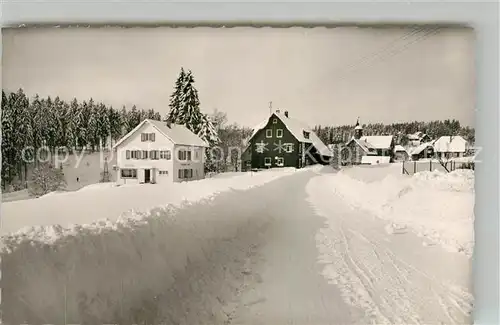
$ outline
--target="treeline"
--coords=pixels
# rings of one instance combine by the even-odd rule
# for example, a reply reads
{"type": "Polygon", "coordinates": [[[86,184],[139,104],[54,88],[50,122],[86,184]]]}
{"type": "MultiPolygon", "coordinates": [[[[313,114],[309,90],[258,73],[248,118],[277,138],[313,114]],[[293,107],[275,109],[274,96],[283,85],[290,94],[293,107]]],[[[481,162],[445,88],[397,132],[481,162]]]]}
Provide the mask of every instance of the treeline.
{"type": "MultiPolygon", "coordinates": [[[[461,126],[459,121],[454,119],[441,121],[417,122],[419,121],[387,124],[377,123],[363,125],[363,135],[391,135],[395,136],[396,144],[406,145],[409,140],[407,136],[420,131],[428,135],[432,139],[436,139],[442,136],[459,135],[463,137],[471,144],[475,144],[475,132],[474,128],[461,126]]],[[[322,141],[327,144],[333,144],[346,143],[354,134],[354,125],[332,126],[325,126],[317,125],[314,129],[315,132],[322,141]]]]}
{"type": "Polygon", "coordinates": [[[37,162],[40,154],[46,151],[54,154],[60,147],[70,151],[86,149],[93,151],[99,150],[110,145],[137,126],[145,118],[161,120],[161,115],[152,109],[148,110],[138,109],[135,105],[127,110],[124,105],[120,110],[91,99],[79,101],[75,98],[71,102],[67,102],[57,97],[53,98],[49,96],[44,98],[37,95],[30,98],[20,89],[16,92],[7,93],[2,90],[1,114],[2,134],[2,187],[16,179],[20,181],[27,181],[28,168],[31,161],[37,162]]]}

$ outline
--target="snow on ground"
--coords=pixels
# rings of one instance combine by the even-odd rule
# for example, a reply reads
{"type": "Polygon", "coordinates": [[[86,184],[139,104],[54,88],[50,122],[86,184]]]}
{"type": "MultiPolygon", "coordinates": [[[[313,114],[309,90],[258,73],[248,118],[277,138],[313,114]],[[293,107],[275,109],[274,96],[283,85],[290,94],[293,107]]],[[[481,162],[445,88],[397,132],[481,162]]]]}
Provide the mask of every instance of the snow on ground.
{"type": "Polygon", "coordinates": [[[351,169],[334,175],[326,176],[330,178],[331,189],[352,205],[375,215],[380,218],[389,222],[387,232],[400,232],[406,227],[428,240],[425,244],[438,243],[449,249],[471,255],[473,246],[474,202],[474,172],[470,170],[457,170],[450,173],[445,173],[437,171],[417,173],[410,177],[404,175],[389,173],[395,169],[389,167],[384,169],[370,169],[377,174],[377,180],[363,181],[361,176],[365,173],[369,174],[370,168],[351,169]],[[384,178],[380,177],[384,170],[388,172],[384,178]],[[355,179],[351,174],[357,175],[355,179]]]}
{"type": "Polygon", "coordinates": [[[34,199],[4,203],[1,207],[2,213],[0,235],[19,231],[33,232],[29,227],[57,225],[64,227],[89,224],[98,220],[104,219],[115,220],[124,213],[134,213],[145,212],[155,207],[161,207],[170,204],[178,205],[185,201],[196,201],[230,189],[247,189],[267,183],[280,177],[292,174],[301,170],[284,168],[266,171],[242,173],[237,176],[225,178],[218,177],[196,181],[166,184],[146,184],[130,185],[115,187],[113,183],[105,184],[95,184],[77,191],[52,194],[34,199]]]}
{"type": "Polygon", "coordinates": [[[318,261],[323,267],[323,277],[340,289],[343,300],[348,304],[363,311],[365,317],[358,324],[470,324],[473,302],[471,278],[471,259],[465,255],[449,252],[438,245],[428,247],[421,244],[423,240],[408,229],[432,235],[440,234],[437,239],[449,238],[460,241],[470,238],[462,233],[472,229],[472,221],[467,218],[472,212],[470,182],[471,175],[443,175],[439,173],[421,174],[413,178],[402,179],[398,176],[390,175],[380,180],[367,183],[351,178],[344,171],[337,174],[323,174],[312,179],[307,186],[308,200],[317,213],[325,218],[325,226],[317,231],[316,242],[319,255],[318,261]],[[450,204],[460,205],[447,212],[448,205],[443,207],[433,203],[442,200],[453,200],[450,204]],[[387,227],[387,220],[391,226],[387,227]]]}
{"type": "Polygon", "coordinates": [[[230,178],[212,179],[166,185],[143,185],[90,189],[5,204],[2,213],[3,231],[16,230],[22,225],[30,226],[2,237],[2,278],[7,284],[2,289],[5,298],[2,303],[12,323],[55,323],[66,315],[68,323],[109,323],[118,319],[130,324],[168,316],[172,322],[186,321],[178,324],[224,323],[227,319],[223,312],[224,300],[237,289],[242,272],[233,268],[244,266],[247,251],[254,248],[261,226],[268,221],[264,197],[272,196],[276,189],[272,186],[272,193],[264,194],[257,188],[272,181],[302,172],[294,169],[285,169],[246,174],[230,178]],[[223,293],[215,298],[204,289],[214,286],[223,293]],[[168,299],[159,306],[164,310],[156,310],[159,304],[156,299],[168,299]],[[144,211],[120,214],[130,208],[144,211]],[[245,190],[236,196],[230,196],[236,190],[245,190]],[[197,278],[198,282],[192,283],[192,278],[197,278]]]}

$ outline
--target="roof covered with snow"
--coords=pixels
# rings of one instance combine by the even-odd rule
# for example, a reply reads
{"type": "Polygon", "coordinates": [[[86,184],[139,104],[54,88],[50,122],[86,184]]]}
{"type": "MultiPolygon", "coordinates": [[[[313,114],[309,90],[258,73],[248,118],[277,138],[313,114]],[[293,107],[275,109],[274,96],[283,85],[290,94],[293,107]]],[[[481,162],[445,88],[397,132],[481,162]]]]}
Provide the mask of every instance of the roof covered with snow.
{"type": "Polygon", "coordinates": [[[465,152],[468,146],[467,142],[463,137],[456,135],[458,136],[443,136],[438,139],[434,142],[434,148],[436,152],[465,152]]]}
{"type": "Polygon", "coordinates": [[[393,140],[393,136],[391,135],[389,136],[365,136],[361,137],[361,140],[366,142],[370,144],[373,148],[378,149],[389,149],[391,146],[393,140]]]}
{"type": "Polygon", "coordinates": [[[428,143],[424,143],[416,147],[411,150],[411,155],[417,155],[421,153],[423,151],[430,147],[434,147],[433,146],[431,142],[426,142],[428,143]]]}
{"type": "Polygon", "coordinates": [[[408,139],[412,141],[420,140],[426,136],[426,134],[420,131],[418,131],[416,132],[408,135],[408,139]]]}
{"type": "MultiPolygon", "coordinates": [[[[271,116],[275,116],[279,118],[290,132],[299,142],[312,143],[321,155],[330,157],[334,154],[332,152],[307,125],[296,119],[288,117],[281,113],[274,112],[271,116]],[[304,131],[309,133],[309,139],[305,138],[304,131]]],[[[253,128],[252,139],[256,133],[264,128],[269,122],[270,116],[253,128]]]]}
{"type": "Polygon", "coordinates": [[[116,148],[120,145],[127,139],[137,132],[145,123],[149,123],[161,133],[175,144],[178,145],[194,146],[198,146],[207,147],[208,145],[199,137],[184,126],[176,124],[171,124],[168,127],[166,122],[159,121],[150,119],[145,119],[135,128],[116,143],[113,148],[116,148]]]}
{"type": "Polygon", "coordinates": [[[399,145],[395,145],[394,150],[394,152],[407,152],[407,151],[403,146],[399,145]]]}
{"type": "Polygon", "coordinates": [[[351,139],[346,145],[348,145],[353,141],[358,144],[359,147],[368,154],[376,154],[376,148],[375,148],[369,143],[364,140],[360,139],[357,139],[353,137],[351,139]]]}

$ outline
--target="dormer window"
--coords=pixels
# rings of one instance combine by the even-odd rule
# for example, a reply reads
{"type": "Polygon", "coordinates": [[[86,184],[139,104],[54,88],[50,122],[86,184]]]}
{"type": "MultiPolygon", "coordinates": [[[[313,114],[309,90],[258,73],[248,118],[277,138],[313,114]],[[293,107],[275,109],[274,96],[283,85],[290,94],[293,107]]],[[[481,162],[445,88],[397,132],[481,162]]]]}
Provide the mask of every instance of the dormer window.
{"type": "Polygon", "coordinates": [[[309,139],[309,137],[310,133],[306,131],[303,131],[303,135],[305,139],[309,139]]]}

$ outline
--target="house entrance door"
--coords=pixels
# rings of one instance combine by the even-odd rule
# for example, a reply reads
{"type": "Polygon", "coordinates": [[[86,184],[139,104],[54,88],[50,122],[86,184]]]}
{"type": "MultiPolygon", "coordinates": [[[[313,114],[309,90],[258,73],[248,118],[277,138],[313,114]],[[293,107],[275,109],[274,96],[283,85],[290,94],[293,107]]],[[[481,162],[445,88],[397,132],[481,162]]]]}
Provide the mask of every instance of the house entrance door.
{"type": "Polygon", "coordinates": [[[144,182],[146,183],[150,183],[151,179],[151,170],[149,169],[145,169],[144,172],[144,182]]]}

